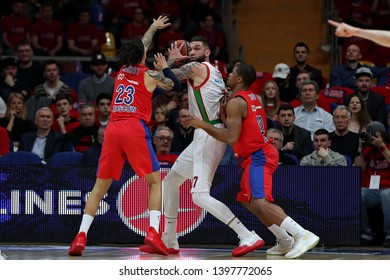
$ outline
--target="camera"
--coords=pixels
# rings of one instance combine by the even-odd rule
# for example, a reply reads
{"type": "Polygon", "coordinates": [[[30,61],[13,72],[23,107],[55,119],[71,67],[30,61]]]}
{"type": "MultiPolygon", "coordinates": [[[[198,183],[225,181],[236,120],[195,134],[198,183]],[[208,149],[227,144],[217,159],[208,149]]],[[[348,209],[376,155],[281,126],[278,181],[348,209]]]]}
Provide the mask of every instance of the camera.
{"type": "Polygon", "coordinates": [[[369,132],[362,132],[359,134],[359,138],[364,142],[371,142],[373,139],[373,135],[372,133],[368,131],[369,132]]]}

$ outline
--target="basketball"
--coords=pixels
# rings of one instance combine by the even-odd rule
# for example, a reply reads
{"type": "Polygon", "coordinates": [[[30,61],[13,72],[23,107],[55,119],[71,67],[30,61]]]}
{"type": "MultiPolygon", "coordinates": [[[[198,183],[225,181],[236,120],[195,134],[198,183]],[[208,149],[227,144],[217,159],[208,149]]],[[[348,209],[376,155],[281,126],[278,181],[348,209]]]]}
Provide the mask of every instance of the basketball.
{"type": "Polygon", "coordinates": [[[181,50],[181,54],[184,56],[187,56],[189,53],[189,42],[185,40],[176,40],[175,42],[177,43],[177,47],[180,47],[183,43],[184,41],[184,45],[181,50]]]}

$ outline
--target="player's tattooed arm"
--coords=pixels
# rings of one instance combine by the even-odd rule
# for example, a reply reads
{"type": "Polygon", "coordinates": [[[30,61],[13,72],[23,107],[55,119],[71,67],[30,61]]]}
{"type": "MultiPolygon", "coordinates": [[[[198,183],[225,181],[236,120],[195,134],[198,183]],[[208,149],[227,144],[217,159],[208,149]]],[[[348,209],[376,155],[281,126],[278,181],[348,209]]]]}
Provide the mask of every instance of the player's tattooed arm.
{"type": "Polygon", "coordinates": [[[169,18],[165,16],[161,16],[161,14],[157,19],[153,19],[153,23],[152,23],[147,31],[143,36],[142,41],[144,45],[146,50],[148,50],[150,46],[153,39],[153,37],[157,30],[163,29],[172,24],[168,22],[169,18]]]}
{"type": "Polygon", "coordinates": [[[179,68],[175,69],[171,69],[172,71],[179,80],[189,79],[193,77],[196,72],[202,67],[202,64],[198,62],[192,62],[187,64],[186,64],[179,68]]]}
{"type": "Polygon", "coordinates": [[[174,85],[174,82],[170,79],[164,76],[165,75],[161,72],[159,71],[149,70],[147,71],[150,77],[158,82],[158,86],[165,90],[169,90],[173,89],[174,85]]]}

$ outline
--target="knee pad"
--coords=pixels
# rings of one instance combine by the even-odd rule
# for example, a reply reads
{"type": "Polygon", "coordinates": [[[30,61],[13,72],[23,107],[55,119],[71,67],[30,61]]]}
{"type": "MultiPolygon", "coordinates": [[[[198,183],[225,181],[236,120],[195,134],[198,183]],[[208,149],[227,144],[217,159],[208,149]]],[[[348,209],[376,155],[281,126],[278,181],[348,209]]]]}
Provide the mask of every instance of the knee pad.
{"type": "Polygon", "coordinates": [[[208,203],[207,202],[210,195],[209,193],[203,193],[196,192],[192,193],[192,199],[194,203],[195,204],[200,207],[207,210],[208,203]]]}

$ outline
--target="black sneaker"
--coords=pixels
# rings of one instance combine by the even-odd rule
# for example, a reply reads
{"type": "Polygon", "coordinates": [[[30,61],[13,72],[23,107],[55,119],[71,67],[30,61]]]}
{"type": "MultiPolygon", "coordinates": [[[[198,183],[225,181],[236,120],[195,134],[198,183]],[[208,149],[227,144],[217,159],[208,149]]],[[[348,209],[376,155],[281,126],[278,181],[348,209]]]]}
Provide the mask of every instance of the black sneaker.
{"type": "Polygon", "coordinates": [[[390,238],[387,238],[383,244],[383,247],[388,248],[390,248],[390,238]]]}

